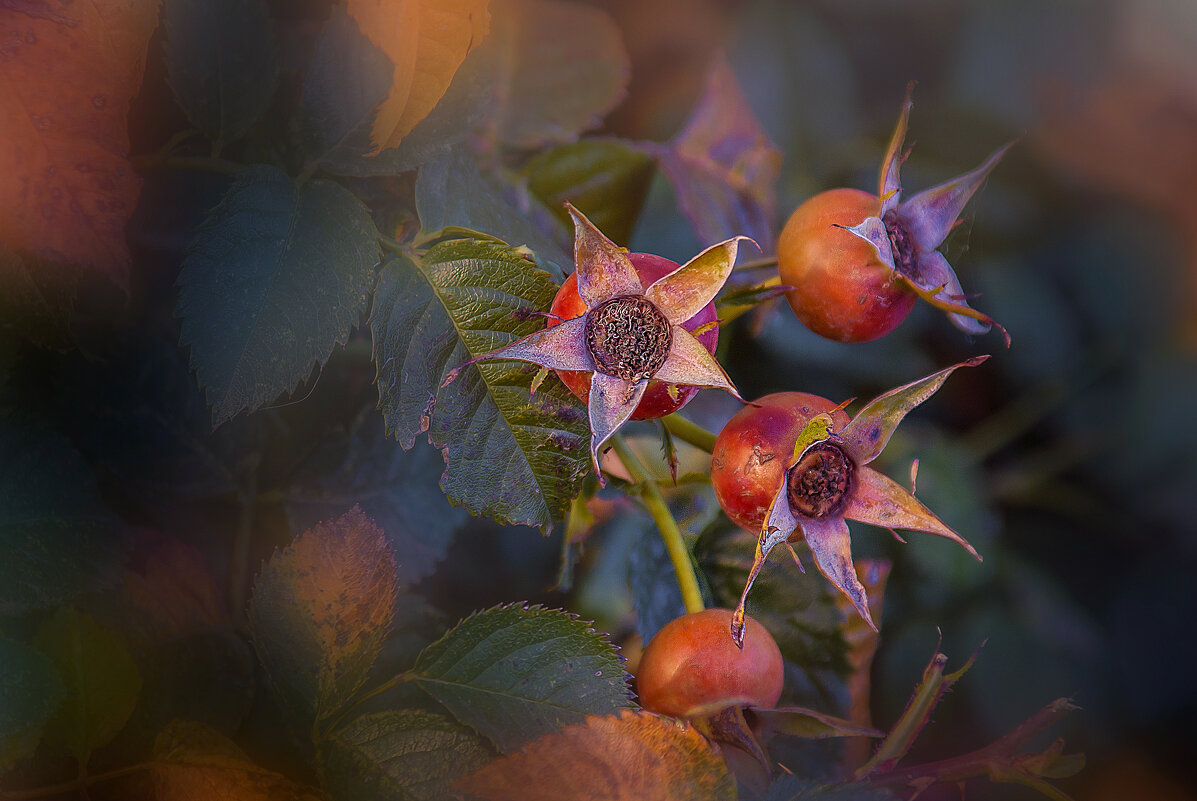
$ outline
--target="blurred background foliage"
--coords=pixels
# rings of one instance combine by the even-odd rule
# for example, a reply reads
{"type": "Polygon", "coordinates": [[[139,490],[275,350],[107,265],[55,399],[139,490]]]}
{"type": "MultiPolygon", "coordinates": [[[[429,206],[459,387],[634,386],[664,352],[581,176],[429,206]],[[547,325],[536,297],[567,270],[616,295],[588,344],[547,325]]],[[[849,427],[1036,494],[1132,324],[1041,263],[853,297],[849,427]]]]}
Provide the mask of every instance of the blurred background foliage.
{"type": "MultiPolygon", "coordinates": [[[[607,0],[594,2],[617,20],[631,58],[630,91],[598,133],[662,142],[674,137],[696,105],[712,57],[724,51],[755,113],[783,156],[777,224],[802,200],[830,186],[871,187],[908,80],[917,80],[904,175],[908,187],[925,188],[965,171],[1006,140],[1019,140],[970,205],[944,250],[981,308],[1008,327],[1014,346],[1004,351],[995,335],[971,343],[925,305],[881,342],[844,346],[806,332],[784,305],[740,319],[721,333],[721,357],[745,398],[787,389],[863,399],[986,349],[994,355],[984,368],[959,375],[903,425],[879,467],[904,483],[910,460],[919,459],[918,496],[984,553],[981,566],[949,544],[917,535],[901,546],[887,533],[853,524],[855,555],[893,560],[872,690],[876,725],[893,723],[938,640],[957,666],[985,642],[976,665],[939,708],[912,758],[933,759],[983,746],[1054,697],[1071,696],[1082,708],[1052,732],[1089,757],[1085,772],[1061,784],[1079,801],[1197,799],[1197,582],[1197,192],[1197,5],[1185,0],[607,0]]],[[[120,312],[109,288],[84,287],[69,324],[60,312],[26,318],[18,287],[9,288],[3,323],[48,349],[36,363],[5,338],[0,354],[0,391],[61,421],[61,476],[94,465],[99,487],[81,482],[88,504],[100,494],[113,511],[199,545],[240,610],[248,577],[221,573],[224,564],[258,565],[299,526],[324,517],[324,498],[369,495],[374,517],[397,520],[401,589],[431,603],[406,607],[383,657],[400,664],[453,620],[501,601],[526,600],[578,610],[621,643],[633,664],[638,642],[679,608],[670,570],[648,520],[616,494],[601,493],[589,505],[596,527],[581,543],[468,517],[446,505],[431,486],[439,455],[423,444],[406,456],[379,432],[368,338],[361,334],[288,404],[232,420],[208,435],[206,410],[173,334],[173,276],[188,229],[221,197],[225,177],[193,174],[181,190],[168,172],[149,179],[131,230],[135,252],[134,297],[120,312]],[[423,519],[432,513],[460,526],[451,540],[419,538],[423,519]],[[110,323],[114,314],[161,339],[135,342],[110,323]],[[338,435],[316,444],[294,436],[315,422],[338,435]],[[370,485],[382,473],[400,483],[370,485]]],[[[682,261],[702,248],[665,177],[657,173],[630,245],[682,261]]],[[[673,496],[676,515],[697,542],[712,598],[726,602],[726,528],[703,486],[673,496]]],[[[134,153],[152,150],[182,125],[158,63],[152,63],[133,120],[134,153]]],[[[288,48],[312,38],[317,1],[274,0],[271,14],[296,28],[281,40],[283,70],[297,58],[288,48]]],[[[702,393],[686,415],[717,430],[737,406],[720,393],[702,393]]],[[[756,592],[802,594],[791,566],[777,557],[756,592]]],[[[812,705],[828,694],[814,665],[790,689],[812,705]]],[[[252,735],[270,730],[277,713],[258,704],[235,721],[252,735]]],[[[968,798],[1034,798],[1030,790],[976,786],[968,798]]],[[[679,474],[706,471],[700,454],[681,446],[679,474]]],[[[660,441],[650,426],[628,429],[646,453],[660,441]]],[[[249,671],[238,645],[225,643],[239,675],[249,671]]],[[[921,799],[956,797],[949,786],[928,791],[921,799]]],[[[287,743],[263,760],[287,764],[287,743]]]]}

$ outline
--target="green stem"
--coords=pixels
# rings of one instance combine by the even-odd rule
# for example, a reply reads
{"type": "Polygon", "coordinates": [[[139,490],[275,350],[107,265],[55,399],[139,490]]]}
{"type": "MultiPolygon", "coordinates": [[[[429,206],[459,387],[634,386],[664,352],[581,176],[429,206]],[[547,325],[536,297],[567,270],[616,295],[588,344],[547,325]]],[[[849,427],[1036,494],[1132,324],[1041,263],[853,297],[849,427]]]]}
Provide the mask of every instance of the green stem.
{"type": "Polygon", "coordinates": [[[660,532],[675,571],[687,613],[701,612],[705,607],[690,554],[680,530],[667,505],[655,481],[649,476],[641,463],[621,436],[616,433],[609,441],[634,482],[640,486],[644,503],[660,532]]]}
{"type": "Polygon", "coordinates": [[[247,169],[249,165],[223,159],[198,156],[168,156],[149,155],[134,157],[130,161],[134,169],[141,171],[153,169],[178,169],[213,172],[225,174],[236,174],[247,169]]]}
{"type": "Polygon", "coordinates": [[[0,801],[22,801],[26,799],[34,799],[43,798],[80,790],[88,786],[152,768],[161,763],[153,762],[144,762],[106,772],[92,775],[55,785],[51,785],[18,791],[6,791],[0,792],[0,801]]]}
{"type": "Polygon", "coordinates": [[[691,445],[709,453],[713,453],[716,440],[716,435],[710,431],[677,414],[673,413],[660,419],[666,429],[674,436],[691,445]]]}
{"type": "Polygon", "coordinates": [[[778,265],[778,258],[775,256],[768,256],[739,263],[733,269],[737,271],[763,268],[778,265]]]}
{"type": "Polygon", "coordinates": [[[385,235],[379,235],[378,242],[384,249],[401,256],[411,258],[415,255],[416,249],[411,245],[385,235]]]}

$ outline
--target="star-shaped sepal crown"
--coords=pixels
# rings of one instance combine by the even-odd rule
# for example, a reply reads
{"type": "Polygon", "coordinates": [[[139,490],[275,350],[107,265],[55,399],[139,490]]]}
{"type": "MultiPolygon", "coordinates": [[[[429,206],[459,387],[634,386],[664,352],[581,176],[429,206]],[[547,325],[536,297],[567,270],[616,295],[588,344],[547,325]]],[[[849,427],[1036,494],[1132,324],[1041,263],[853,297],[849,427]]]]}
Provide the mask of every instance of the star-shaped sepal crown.
{"type": "Polygon", "coordinates": [[[978,168],[903,201],[900,168],[910,152],[903,149],[912,102],[913,83],[907,87],[906,98],[880,170],[878,192],[881,202],[879,216],[866,218],[854,227],[840,226],[868,242],[874,247],[881,262],[893,270],[893,280],[902,284],[929,303],[946,312],[953,325],[969,334],[980,335],[997,326],[1009,346],[1010,338],[1005,329],[988,316],[972,308],[951,265],[938,249],[957,222],[965,206],[1014,142],[1007,143],[989,156],[978,168]]]}
{"type": "MultiPolygon", "coordinates": [[[[880,454],[906,413],[935,393],[956,368],[981,364],[989,357],[980,355],[878,396],[837,431],[833,412],[812,416],[797,438],[782,480],[774,496],[757,541],[754,560],[730,627],[737,644],[742,643],[745,606],[749,592],[769,552],[776,546],[806,540],[821,574],[846,596],[870,627],[877,628],[870,614],[866,592],[854,569],[847,519],[891,529],[913,530],[934,534],[953,541],[979,560],[980,556],[968,542],[938,518],[902,486],[868,466],[880,454]]],[[[790,548],[800,569],[802,564],[790,548]]]]}
{"type": "Polygon", "coordinates": [[[575,226],[574,246],[578,292],[586,306],[586,312],[470,361],[518,360],[533,363],[547,369],[593,373],[587,411],[592,432],[590,446],[593,467],[598,471],[600,446],[632,415],[652,378],[678,385],[720,388],[743,400],[722,367],[683,323],[711,302],[732,272],[740,241],[753,241],[740,235],[712,246],[645,289],[626,251],[613,243],[575,207],[565,204],[575,226]]]}

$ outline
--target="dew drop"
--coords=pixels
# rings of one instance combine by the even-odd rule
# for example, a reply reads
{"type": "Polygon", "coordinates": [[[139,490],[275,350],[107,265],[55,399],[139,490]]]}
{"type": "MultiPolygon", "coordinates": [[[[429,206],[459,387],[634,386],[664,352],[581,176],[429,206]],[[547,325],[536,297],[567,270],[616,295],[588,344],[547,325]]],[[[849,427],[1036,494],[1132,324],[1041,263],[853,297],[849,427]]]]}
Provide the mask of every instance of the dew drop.
{"type": "Polygon", "coordinates": [[[37,39],[35,32],[31,29],[26,31],[24,38],[27,43],[32,44],[36,43],[37,39]]]}
{"type": "Polygon", "coordinates": [[[92,102],[95,107],[99,109],[105,106],[107,101],[106,96],[98,94],[92,97],[92,102]]]}

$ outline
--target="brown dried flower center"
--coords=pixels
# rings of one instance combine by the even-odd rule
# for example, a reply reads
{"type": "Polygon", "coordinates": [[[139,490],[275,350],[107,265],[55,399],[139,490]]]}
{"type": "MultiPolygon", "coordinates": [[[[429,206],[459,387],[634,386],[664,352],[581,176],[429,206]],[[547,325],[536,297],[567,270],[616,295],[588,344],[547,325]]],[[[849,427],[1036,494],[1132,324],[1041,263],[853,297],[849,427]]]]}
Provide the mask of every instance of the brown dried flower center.
{"type": "Polygon", "coordinates": [[[633,295],[613,298],[590,310],[585,328],[587,347],[599,371],[626,380],[637,380],[654,375],[664,363],[669,353],[672,342],[672,328],[664,314],[647,298],[633,295]]]}
{"type": "Polygon", "coordinates": [[[895,210],[891,209],[884,214],[882,220],[890,240],[895,267],[899,272],[911,277],[917,277],[917,260],[914,242],[911,236],[899,220],[895,210]]]}
{"type": "Polygon", "coordinates": [[[792,512],[811,518],[822,518],[839,510],[849,490],[854,472],[854,464],[836,444],[825,442],[813,446],[805,451],[799,461],[789,472],[787,494],[792,512]]]}

